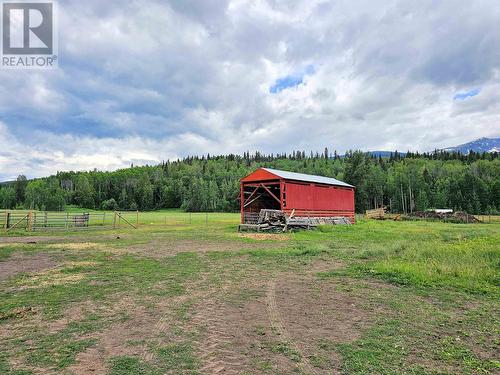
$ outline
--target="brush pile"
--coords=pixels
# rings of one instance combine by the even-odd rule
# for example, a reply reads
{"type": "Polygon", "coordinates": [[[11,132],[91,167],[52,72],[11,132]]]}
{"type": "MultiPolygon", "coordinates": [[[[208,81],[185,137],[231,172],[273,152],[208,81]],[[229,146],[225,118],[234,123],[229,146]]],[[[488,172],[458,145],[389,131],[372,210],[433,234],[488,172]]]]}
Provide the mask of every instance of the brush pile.
{"type": "Polygon", "coordinates": [[[320,225],[351,225],[350,219],[343,217],[297,217],[293,215],[287,216],[282,210],[274,210],[264,209],[260,211],[257,224],[241,224],[239,227],[239,231],[248,230],[246,231],[269,232],[283,232],[290,230],[313,229],[320,225]]]}
{"type": "Polygon", "coordinates": [[[425,219],[436,220],[455,223],[480,223],[481,221],[474,216],[465,212],[460,211],[454,212],[447,212],[425,211],[415,211],[417,212],[409,213],[407,216],[408,219],[425,219]]]}

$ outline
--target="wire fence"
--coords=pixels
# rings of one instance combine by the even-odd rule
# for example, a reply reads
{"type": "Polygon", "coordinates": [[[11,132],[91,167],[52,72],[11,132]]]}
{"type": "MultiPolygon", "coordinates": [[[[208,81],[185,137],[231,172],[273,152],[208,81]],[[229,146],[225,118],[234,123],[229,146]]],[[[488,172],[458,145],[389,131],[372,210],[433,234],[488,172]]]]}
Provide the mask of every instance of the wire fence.
{"type": "Polygon", "coordinates": [[[19,210],[0,210],[0,235],[4,235],[23,231],[32,232],[55,231],[76,231],[125,228],[137,228],[141,226],[197,226],[220,225],[237,225],[240,221],[240,213],[193,212],[193,213],[178,211],[153,211],[149,212],[129,211],[92,211],[87,213],[83,212],[54,212],[19,210]]]}
{"type": "Polygon", "coordinates": [[[488,223],[500,223],[500,215],[474,215],[476,218],[483,222],[488,223]]]}
{"type": "Polygon", "coordinates": [[[140,220],[140,225],[165,225],[167,226],[171,225],[188,226],[225,225],[237,225],[240,221],[240,213],[227,213],[205,212],[159,212],[147,212],[141,213],[140,220]]]}
{"type": "Polygon", "coordinates": [[[0,228],[6,233],[17,231],[27,231],[31,232],[44,231],[59,231],[82,230],[94,229],[115,228],[125,226],[135,228],[139,226],[139,211],[129,212],[103,212],[81,213],[59,212],[23,211],[5,211],[0,213],[0,228]]]}

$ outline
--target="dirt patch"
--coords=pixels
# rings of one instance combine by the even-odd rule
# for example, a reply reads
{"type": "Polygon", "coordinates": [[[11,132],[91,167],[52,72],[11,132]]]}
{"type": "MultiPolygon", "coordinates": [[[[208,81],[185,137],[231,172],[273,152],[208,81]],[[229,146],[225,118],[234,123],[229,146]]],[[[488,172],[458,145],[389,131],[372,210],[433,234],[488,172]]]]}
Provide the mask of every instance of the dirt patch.
{"type": "Polygon", "coordinates": [[[215,296],[211,296],[204,300],[194,307],[195,313],[190,323],[192,329],[198,332],[198,338],[195,342],[201,364],[200,373],[213,374],[217,373],[226,374],[257,373],[259,367],[257,362],[270,363],[289,373],[296,367],[294,363],[288,363],[287,358],[275,358],[274,354],[270,353],[262,342],[265,337],[266,341],[272,335],[267,314],[265,299],[261,298],[247,302],[239,306],[225,303],[215,296]]]}
{"type": "Polygon", "coordinates": [[[76,363],[69,368],[69,373],[78,375],[106,373],[108,364],[110,359],[117,356],[139,356],[144,358],[147,351],[146,344],[151,337],[169,333],[171,326],[167,321],[158,319],[158,311],[145,309],[146,307],[139,305],[131,298],[125,297],[112,306],[114,312],[126,311],[128,316],[125,321],[113,324],[109,328],[89,336],[98,340],[97,345],[77,355],[76,359],[76,363]],[[160,320],[163,324],[157,324],[160,320]]]}
{"type": "MultiPolygon", "coordinates": [[[[283,327],[277,323],[276,314],[270,314],[267,281],[269,274],[260,274],[257,269],[252,275],[246,275],[237,282],[228,278],[217,290],[210,290],[204,295],[197,298],[198,302],[192,308],[193,313],[186,330],[194,333],[195,338],[195,344],[201,364],[200,373],[209,374],[276,373],[300,373],[312,367],[307,364],[306,357],[298,358],[290,355],[288,347],[291,341],[287,339],[277,327],[283,327]]],[[[291,347],[293,351],[296,346],[292,343],[291,347]]]]}
{"type": "Polygon", "coordinates": [[[328,272],[341,269],[345,267],[344,263],[338,260],[333,259],[329,257],[324,257],[326,258],[321,258],[315,259],[307,269],[307,273],[315,276],[317,273],[328,272]]]}
{"type": "Polygon", "coordinates": [[[337,343],[351,342],[359,338],[362,332],[371,325],[372,318],[376,315],[381,307],[371,305],[365,300],[350,293],[346,293],[338,290],[334,282],[319,281],[307,278],[301,279],[293,279],[289,277],[276,281],[276,303],[283,317],[286,327],[292,336],[300,338],[305,341],[312,347],[318,339],[324,338],[337,343]]]}
{"type": "MultiPolygon", "coordinates": [[[[362,333],[376,321],[376,317],[383,312],[383,307],[351,293],[340,291],[336,283],[305,276],[301,277],[287,276],[270,283],[268,287],[268,307],[271,321],[274,322],[275,329],[283,339],[292,348],[302,356],[303,360],[302,369],[307,373],[330,373],[333,369],[335,374],[340,371],[341,359],[335,351],[335,344],[352,342],[361,337],[362,333]],[[326,342],[328,348],[324,355],[327,360],[326,364],[318,365],[318,356],[326,342]]],[[[376,290],[377,286],[371,285],[366,288],[376,290]]]]}
{"type": "Polygon", "coordinates": [[[104,248],[104,245],[99,243],[84,242],[80,243],[78,242],[75,242],[71,243],[65,243],[50,245],[50,248],[65,250],[83,250],[96,249],[100,249],[104,248]]]}
{"type": "Polygon", "coordinates": [[[335,352],[328,352],[328,359],[333,360],[334,364],[319,365],[310,359],[319,352],[318,345],[321,339],[329,339],[335,338],[337,342],[347,342],[358,337],[360,328],[355,326],[357,322],[361,326],[369,324],[369,314],[352,313],[354,307],[347,303],[337,306],[333,305],[339,300],[330,300],[322,306],[317,307],[313,296],[307,304],[298,303],[304,295],[300,294],[295,295],[292,301],[285,301],[284,296],[289,297],[289,292],[311,291],[299,281],[295,280],[289,289],[283,290],[282,282],[271,281],[267,284],[258,284],[248,281],[239,288],[250,288],[262,291],[262,295],[239,304],[227,303],[218,293],[207,297],[194,306],[195,313],[190,321],[191,329],[198,333],[198,338],[195,342],[201,364],[200,373],[240,374],[245,373],[262,373],[264,368],[269,373],[288,373],[329,374],[340,365],[340,360],[335,352]],[[329,317],[324,317],[325,310],[337,310],[340,322],[328,321],[329,317]],[[334,332],[339,325],[342,332],[334,332]],[[307,320],[306,324],[301,326],[301,320],[307,320]],[[356,330],[354,334],[348,330],[356,330]]]}
{"type": "Polygon", "coordinates": [[[49,256],[45,254],[35,254],[30,256],[20,255],[15,255],[4,261],[0,262],[0,281],[4,280],[21,273],[26,273],[39,272],[53,268],[57,266],[57,262],[49,256]]]}
{"type": "Polygon", "coordinates": [[[290,236],[283,234],[261,233],[240,233],[238,236],[242,238],[246,238],[255,240],[264,241],[269,241],[267,240],[274,241],[288,241],[290,240],[290,236]]]}
{"type": "Polygon", "coordinates": [[[95,262],[83,261],[77,262],[76,260],[71,262],[66,262],[59,267],[40,272],[33,274],[28,278],[22,280],[18,283],[23,289],[62,285],[80,282],[84,277],[84,273],[77,273],[69,274],[65,272],[69,270],[81,267],[86,268],[94,267],[99,264],[95,262]]]}
{"type": "Polygon", "coordinates": [[[309,374],[316,373],[309,361],[304,355],[305,351],[301,344],[294,340],[288,330],[278,307],[276,299],[276,281],[273,280],[268,283],[266,300],[269,319],[273,331],[277,334],[282,342],[285,343],[295,351],[296,355],[300,356],[302,360],[299,365],[302,370],[309,374]]]}
{"type": "Polygon", "coordinates": [[[72,305],[64,311],[62,318],[48,322],[47,327],[48,332],[52,334],[59,332],[65,328],[70,322],[77,322],[83,320],[88,313],[94,312],[98,311],[96,305],[90,301],[83,301],[85,302],[76,303],[72,305]]]}
{"type": "Polygon", "coordinates": [[[17,308],[5,314],[0,314],[0,321],[5,320],[12,318],[22,318],[28,315],[34,314],[35,310],[31,307],[23,307],[21,308],[17,308]]]}
{"type": "Polygon", "coordinates": [[[63,274],[58,270],[50,270],[44,273],[36,274],[27,279],[20,282],[21,289],[29,289],[45,287],[52,286],[56,286],[68,284],[77,283],[83,280],[84,276],[81,274],[75,274],[71,275],[63,274]]]}
{"type": "Polygon", "coordinates": [[[0,237],[0,244],[9,244],[18,243],[20,244],[43,243],[59,241],[64,241],[65,239],[64,237],[46,236],[27,236],[23,237],[0,237]]]}
{"type": "MultiPolygon", "coordinates": [[[[66,235],[40,236],[27,236],[5,237],[0,237],[0,245],[5,244],[24,244],[47,243],[56,243],[67,242],[69,239],[73,243],[88,243],[90,235],[93,240],[101,240],[103,241],[114,240],[117,238],[117,234],[96,235],[89,233],[86,236],[70,234],[66,235]]],[[[131,236],[120,234],[120,239],[126,239],[131,236]]]]}
{"type": "Polygon", "coordinates": [[[227,241],[191,240],[176,240],[155,240],[148,244],[137,245],[122,249],[113,249],[112,252],[128,253],[137,254],[155,258],[160,258],[169,256],[173,256],[179,253],[187,252],[203,253],[221,251],[233,251],[244,250],[261,249],[263,248],[262,244],[254,243],[238,243],[227,241]]]}
{"type": "MultiPolygon", "coordinates": [[[[347,291],[339,291],[336,282],[317,279],[316,272],[341,268],[343,264],[331,259],[318,259],[304,268],[303,273],[278,275],[269,281],[269,275],[256,273],[246,276],[235,283],[225,283],[216,291],[210,291],[193,306],[194,313],[188,329],[197,332],[196,346],[201,364],[200,373],[218,373],[231,374],[268,372],[273,373],[293,373],[328,374],[340,370],[341,360],[335,349],[335,344],[351,342],[359,338],[364,331],[372,325],[383,308],[367,301],[361,296],[353,296],[347,291]],[[326,341],[328,349],[322,348],[326,341]]],[[[367,290],[379,290],[377,285],[366,285],[367,290]]]]}
{"type": "Polygon", "coordinates": [[[105,359],[105,353],[97,348],[92,347],[77,355],[76,360],[77,364],[73,365],[68,369],[70,373],[76,375],[99,374],[107,374],[107,369],[105,359]]]}

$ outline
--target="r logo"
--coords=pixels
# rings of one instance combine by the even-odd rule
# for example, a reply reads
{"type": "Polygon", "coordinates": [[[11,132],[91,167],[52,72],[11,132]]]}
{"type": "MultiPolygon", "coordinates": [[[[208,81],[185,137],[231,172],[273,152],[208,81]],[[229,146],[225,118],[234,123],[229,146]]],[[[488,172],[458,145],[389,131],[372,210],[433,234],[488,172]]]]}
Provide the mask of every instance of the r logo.
{"type": "Polygon", "coordinates": [[[3,30],[3,55],[49,55],[53,54],[54,31],[53,18],[53,3],[17,3],[9,2],[3,4],[3,30]]]}

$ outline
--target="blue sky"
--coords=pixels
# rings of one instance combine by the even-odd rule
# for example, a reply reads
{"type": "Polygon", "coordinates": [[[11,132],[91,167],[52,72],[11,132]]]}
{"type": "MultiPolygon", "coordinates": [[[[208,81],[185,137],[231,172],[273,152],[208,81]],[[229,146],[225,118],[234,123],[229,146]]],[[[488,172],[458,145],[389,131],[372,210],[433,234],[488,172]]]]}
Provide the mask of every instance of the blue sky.
{"type": "Polygon", "coordinates": [[[478,95],[482,91],[478,88],[476,88],[465,92],[462,92],[458,93],[454,96],[454,100],[466,100],[467,98],[471,98],[478,95]]]}
{"type": "Polygon", "coordinates": [[[475,138],[500,135],[500,10],[495,1],[484,0],[472,3],[396,1],[392,2],[308,0],[221,0],[105,2],[101,0],[59,0],[59,68],[52,71],[0,71],[0,180],[10,179],[22,173],[30,177],[44,176],[62,170],[116,169],[134,164],[152,164],[193,154],[241,153],[245,151],[290,152],[295,149],[305,150],[390,149],[428,150],[467,142],[475,138]]]}
{"type": "Polygon", "coordinates": [[[303,81],[307,75],[311,75],[316,72],[316,68],[312,65],[308,65],[304,70],[293,73],[277,79],[273,85],[269,89],[270,93],[275,94],[279,93],[284,90],[291,88],[297,87],[305,82],[303,81]]]}

